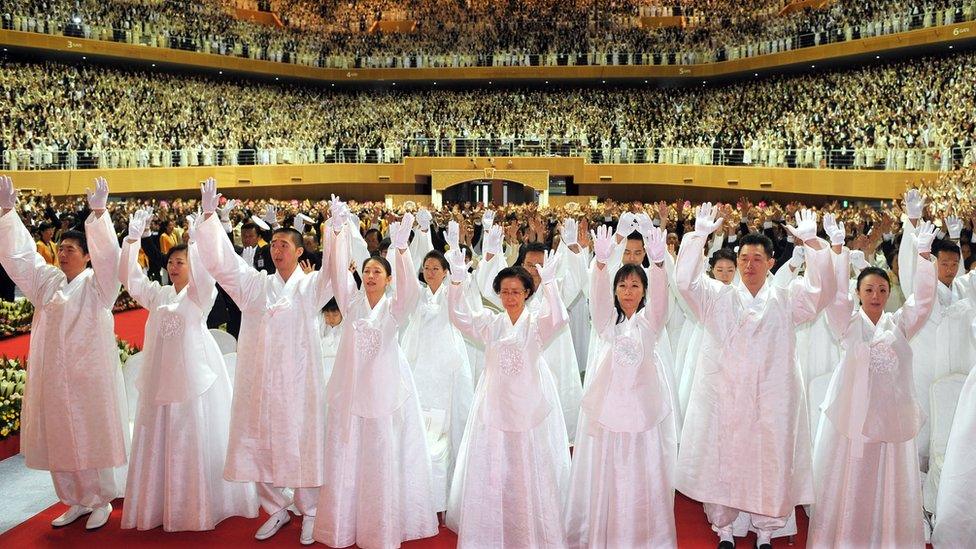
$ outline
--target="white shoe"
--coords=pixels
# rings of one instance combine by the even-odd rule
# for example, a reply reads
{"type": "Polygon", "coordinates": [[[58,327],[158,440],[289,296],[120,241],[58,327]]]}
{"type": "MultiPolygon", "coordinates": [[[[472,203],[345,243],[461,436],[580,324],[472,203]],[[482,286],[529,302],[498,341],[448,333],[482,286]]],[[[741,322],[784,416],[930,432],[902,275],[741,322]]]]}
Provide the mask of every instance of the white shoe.
{"type": "Polygon", "coordinates": [[[109,503],[102,507],[93,509],[89,518],[86,524],[86,530],[95,530],[105,525],[109,518],[113,509],[112,505],[109,503]]]}
{"type": "Polygon", "coordinates": [[[281,528],[291,520],[289,513],[285,510],[281,510],[272,515],[259,529],[255,535],[256,540],[264,540],[269,538],[278,532],[281,528]]]}
{"type": "Polygon", "coordinates": [[[56,528],[65,526],[73,522],[79,518],[92,512],[92,509],[78,505],[75,505],[70,507],[67,511],[52,521],[52,526],[56,528]]]}
{"type": "Polygon", "coordinates": [[[315,517],[313,516],[304,516],[303,518],[300,542],[303,545],[312,545],[315,541],[313,537],[313,533],[315,517]]]}

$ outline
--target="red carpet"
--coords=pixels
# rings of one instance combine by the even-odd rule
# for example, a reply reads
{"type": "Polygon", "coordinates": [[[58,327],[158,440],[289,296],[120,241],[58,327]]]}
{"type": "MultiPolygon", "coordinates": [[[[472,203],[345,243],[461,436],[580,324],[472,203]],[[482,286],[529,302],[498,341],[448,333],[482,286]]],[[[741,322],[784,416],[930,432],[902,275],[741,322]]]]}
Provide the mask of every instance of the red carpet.
{"type": "MultiPolygon", "coordinates": [[[[168,547],[174,545],[185,547],[197,547],[219,545],[274,547],[297,547],[301,521],[294,519],[273,538],[261,543],[252,537],[266,516],[259,519],[230,518],[221,523],[215,531],[203,532],[166,533],[160,528],[145,532],[119,529],[123,499],[113,503],[115,509],[108,524],[96,532],[85,532],[83,519],[62,529],[52,529],[49,523],[67,508],[58,503],[0,536],[0,547],[71,547],[90,545],[100,548],[168,547]]],[[[678,493],[675,505],[679,548],[715,548],[717,539],[709,527],[700,504],[678,493]]],[[[147,310],[139,309],[120,313],[115,316],[117,335],[132,345],[142,348],[147,310]]],[[[442,527],[440,534],[433,538],[407,543],[403,547],[410,549],[448,549],[456,546],[456,534],[442,527]]],[[[0,355],[27,356],[29,334],[0,341],[0,355]]],[[[806,541],[807,518],[803,510],[797,510],[798,530],[794,547],[803,548],[806,541]]],[[[737,546],[741,548],[754,548],[755,536],[739,539],[737,546]]],[[[789,547],[786,538],[775,540],[775,547],[789,547]]]]}
{"type": "MultiPolygon", "coordinates": [[[[113,503],[115,509],[107,525],[100,530],[90,533],[85,531],[83,518],[65,528],[53,529],[49,523],[67,509],[64,505],[57,504],[0,536],[0,547],[50,547],[55,548],[91,545],[100,548],[168,547],[174,545],[185,547],[197,547],[219,545],[250,546],[267,548],[276,547],[297,547],[301,521],[294,519],[270,540],[259,542],[253,538],[254,533],[266,517],[263,513],[260,519],[228,518],[212,532],[196,532],[167,533],[158,528],[150,531],[120,530],[122,499],[113,503]]],[[[679,544],[680,548],[711,549],[717,545],[717,540],[707,524],[701,505],[679,494],[675,506],[679,544]]],[[[407,543],[402,546],[408,549],[447,549],[456,547],[457,535],[443,527],[437,537],[407,543]]],[[[798,533],[794,548],[804,548],[806,539],[807,517],[798,509],[798,533]]],[[[738,548],[754,548],[755,536],[738,539],[738,548]]],[[[774,547],[789,547],[786,538],[774,540],[774,547]]]]}

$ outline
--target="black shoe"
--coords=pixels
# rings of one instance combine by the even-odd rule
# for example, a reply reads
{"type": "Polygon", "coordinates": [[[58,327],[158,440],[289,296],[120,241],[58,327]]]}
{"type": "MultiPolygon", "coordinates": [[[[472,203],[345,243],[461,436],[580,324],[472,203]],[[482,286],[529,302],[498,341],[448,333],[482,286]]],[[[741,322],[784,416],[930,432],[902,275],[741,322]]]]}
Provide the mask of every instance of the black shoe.
{"type": "Polygon", "coordinates": [[[771,543],[758,544],[757,542],[756,548],[759,549],[772,549],[772,547],[771,543]]]}
{"type": "Polygon", "coordinates": [[[735,545],[734,542],[728,541],[720,541],[718,545],[718,549],[735,549],[735,545]]]}

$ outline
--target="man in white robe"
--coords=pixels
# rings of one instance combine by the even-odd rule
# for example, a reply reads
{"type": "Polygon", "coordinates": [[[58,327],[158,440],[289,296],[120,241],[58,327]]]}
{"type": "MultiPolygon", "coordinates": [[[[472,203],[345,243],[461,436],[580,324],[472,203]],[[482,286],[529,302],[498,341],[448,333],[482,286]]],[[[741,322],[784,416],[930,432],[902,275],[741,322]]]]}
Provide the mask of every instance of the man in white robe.
{"type": "MultiPolygon", "coordinates": [[[[334,296],[327,268],[306,275],[297,265],[303,251],[301,233],[288,227],[274,230],[270,246],[276,272],[272,274],[256,270],[236,253],[214,212],[219,198],[214,180],[204,183],[202,202],[205,219],[198,231],[198,246],[205,267],[242,310],[242,318],[225,477],[230,480],[256,482],[263,509],[271,516],[254,536],[261,540],[271,537],[291,519],[287,509],[293,504],[303,516],[301,543],[311,545],[319,487],[324,483],[325,401],[324,361],[321,348],[318,319],[322,308],[334,296]],[[293,499],[285,489],[293,489],[293,499]]],[[[323,265],[328,265],[329,257],[323,257],[323,265]]]]}
{"type": "Polygon", "coordinates": [[[119,254],[117,239],[109,215],[105,214],[108,188],[103,178],[97,181],[96,191],[89,194],[89,205],[93,212],[85,223],[87,234],[71,230],[62,235],[59,249],[60,267],[47,265],[19,216],[15,213],[15,194],[10,177],[0,176],[0,264],[35,307],[28,358],[29,365],[22,412],[22,450],[28,468],[50,471],[58,498],[70,508],[51,523],[60,528],[89,513],[86,529],[93,530],[105,525],[112,510],[111,500],[123,495],[128,443],[127,411],[112,312],[120,287],[116,274],[119,254]],[[106,243],[110,248],[88,256],[88,241],[106,243]],[[87,263],[97,257],[89,270],[87,263]]]}
{"type": "Polygon", "coordinates": [[[732,525],[741,512],[750,512],[760,548],[770,547],[770,534],[784,526],[796,505],[813,503],[811,443],[803,385],[795,353],[796,326],[814,319],[834,294],[831,253],[824,241],[818,240],[815,214],[805,211],[797,215],[798,228],[787,227],[797,240],[806,246],[807,276],[781,288],[766,278],[774,263],[771,241],[762,234],[742,237],[736,262],[742,285],[726,285],[705,276],[703,250],[707,237],[722,226],[722,219],[715,219],[718,210],[708,203],[700,206],[694,231],[685,236],[677,259],[675,277],[679,292],[705,331],[704,344],[682,431],[675,487],[683,493],[704,503],[705,511],[724,548],[733,548],[732,525]]]}

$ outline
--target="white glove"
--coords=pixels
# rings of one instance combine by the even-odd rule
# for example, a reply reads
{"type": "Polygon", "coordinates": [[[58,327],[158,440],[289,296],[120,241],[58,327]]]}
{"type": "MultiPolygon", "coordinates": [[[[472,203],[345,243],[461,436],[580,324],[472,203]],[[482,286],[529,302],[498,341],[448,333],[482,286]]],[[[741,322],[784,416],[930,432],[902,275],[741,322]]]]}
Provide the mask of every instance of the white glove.
{"type": "Polygon", "coordinates": [[[566,218],[560,226],[560,237],[563,243],[567,246],[573,246],[578,244],[578,222],[572,218],[566,218]]]}
{"type": "Polygon", "coordinates": [[[418,212],[416,216],[417,223],[421,231],[428,232],[429,230],[432,219],[431,213],[425,208],[421,208],[418,212]]]}
{"type": "Polygon", "coordinates": [[[16,195],[12,180],[9,176],[0,176],[0,209],[7,210],[13,210],[16,206],[16,195]]]}
{"type": "Polygon", "coordinates": [[[146,231],[146,227],[152,215],[151,210],[141,209],[133,213],[129,219],[128,233],[127,240],[132,242],[136,242],[140,240],[146,231]]]}
{"type": "Polygon", "coordinates": [[[667,247],[666,238],[668,233],[663,229],[652,227],[649,231],[645,238],[645,248],[649,258],[652,263],[663,263],[667,251],[667,247]]]}
{"type": "Polygon", "coordinates": [[[635,230],[637,230],[636,216],[633,213],[625,212],[620,215],[616,229],[615,234],[625,239],[635,230]]]}
{"type": "Polygon", "coordinates": [[[204,218],[202,211],[198,210],[196,215],[187,215],[187,224],[188,228],[187,233],[190,241],[195,241],[197,232],[199,227],[202,223],[204,218]]]}
{"type": "Polygon", "coordinates": [[[931,252],[932,245],[935,239],[937,229],[931,222],[925,221],[918,226],[916,235],[917,243],[917,249],[919,254],[931,252]]]}
{"type": "Polygon", "coordinates": [[[489,230],[494,224],[495,212],[494,210],[486,209],[482,216],[482,230],[485,231],[489,230]]]}
{"type": "Polygon", "coordinates": [[[546,250],[544,257],[543,265],[536,264],[536,267],[541,279],[542,284],[547,284],[556,280],[560,262],[560,256],[551,250],[546,250]]]}
{"type": "Polygon", "coordinates": [[[598,262],[606,265],[611,255],[616,244],[614,240],[614,236],[610,233],[610,228],[606,225],[600,225],[592,236],[595,257],[598,262]]]}
{"type": "Polygon", "coordinates": [[[453,219],[448,222],[447,230],[444,233],[445,240],[448,246],[449,250],[454,250],[459,248],[459,224],[453,219]]]}
{"type": "Polygon", "coordinates": [[[828,213],[824,215],[823,224],[824,229],[830,240],[831,245],[839,245],[843,246],[846,240],[846,233],[843,222],[838,223],[834,214],[828,213]]]}
{"type": "Polygon", "coordinates": [[[279,227],[279,223],[277,217],[277,209],[274,205],[268,204],[264,215],[262,219],[266,224],[275,229],[279,227]]]}
{"type": "Polygon", "coordinates": [[[391,223],[390,232],[391,242],[397,250],[402,250],[408,247],[410,237],[415,217],[410,213],[406,213],[400,222],[391,223]]]}
{"type": "Polygon", "coordinates": [[[107,201],[109,193],[109,189],[106,181],[103,177],[99,177],[95,179],[96,188],[94,192],[86,188],[86,192],[90,209],[93,210],[102,210],[106,209],[107,201]]]}
{"type": "Polygon", "coordinates": [[[339,199],[336,195],[332,195],[332,199],[330,202],[330,216],[326,223],[335,233],[339,233],[344,225],[347,221],[350,214],[347,205],[339,199]]]}
{"type": "Polygon", "coordinates": [[[816,215],[812,210],[804,209],[795,214],[797,227],[786,225],[786,228],[797,241],[798,245],[806,242],[809,240],[816,239],[817,229],[817,219],[816,215]]]}
{"type": "Polygon", "coordinates": [[[230,223],[230,212],[236,207],[237,203],[236,199],[231,199],[226,201],[224,207],[218,207],[217,210],[219,214],[219,218],[221,222],[230,223]]]}
{"type": "Polygon", "coordinates": [[[253,246],[245,247],[242,251],[241,256],[245,263],[250,267],[254,267],[254,260],[257,248],[253,246]]]}
{"type": "Polygon", "coordinates": [[[717,230],[722,227],[724,219],[720,218],[715,219],[719,212],[718,207],[706,202],[697,208],[696,212],[695,229],[695,233],[699,236],[708,236],[717,230]]]}
{"type": "Polygon", "coordinates": [[[645,239],[648,237],[655,228],[654,223],[648,214],[643,211],[635,216],[635,220],[637,227],[637,229],[645,239]]]}
{"type": "Polygon", "coordinates": [[[445,255],[450,267],[452,282],[462,283],[468,278],[468,271],[470,264],[466,263],[464,251],[459,248],[455,248],[448,251],[445,255]]]}
{"type": "Polygon", "coordinates": [[[958,216],[950,216],[946,218],[945,223],[946,228],[951,239],[956,240],[960,238],[963,227],[963,222],[958,216]]]}
{"type": "Polygon", "coordinates": [[[503,236],[503,231],[501,227],[497,225],[492,225],[492,226],[485,236],[483,241],[482,250],[485,255],[490,254],[495,256],[499,256],[503,254],[502,246],[503,236]]]}
{"type": "Polygon", "coordinates": [[[314,219],[302,213],[298,213],[295,217],[293,223],[293,228],[300,233],[304,234],[304,231],[306,224],[314,223],[314,219]]]}
{"type": "Polygon", "coordinates": [[[789,261],[789,265],[794,271],[800,268],[803,264],[805,260],[805,250],[804,246],[800,245],[795,245],[793,249],[792,255],[789,261]]]}
{"type": "Polygon", "coordinates": [[[216,179],[212,178],[208,178],[201,186],[201,206],[204,214],[211,214],[215,212],[219,202],[221,195],[217,193],[216,179]]]}
{"type": "Polygon", "coordinates": [[[861,271],[870,266],[870,265],[866,259],[863,251],[859,250],[851,250],[849,256],[851,265],[857,270],[861,271]]]}
{"type": "Polygon", "coordinates": [[[924,198],[917,189],[911,189],[904,195],[904,206],[909,219],[921,219],[922,217],[924,205],[924,198]]]}

